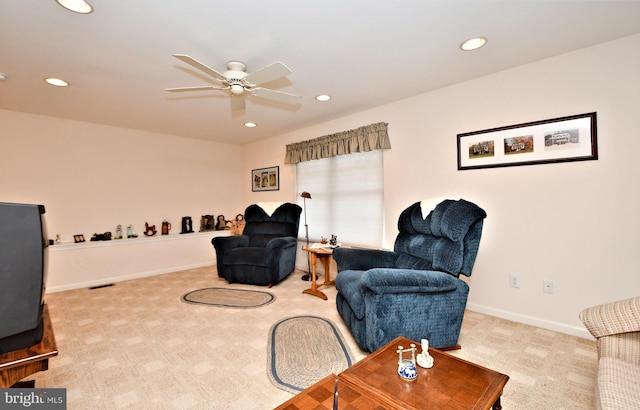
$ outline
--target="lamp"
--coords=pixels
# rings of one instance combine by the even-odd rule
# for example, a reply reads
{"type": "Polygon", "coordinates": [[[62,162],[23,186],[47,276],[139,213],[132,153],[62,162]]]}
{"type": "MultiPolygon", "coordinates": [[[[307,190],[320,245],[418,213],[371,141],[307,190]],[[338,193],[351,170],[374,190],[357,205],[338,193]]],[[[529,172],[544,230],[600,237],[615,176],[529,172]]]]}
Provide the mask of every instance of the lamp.
{"type": "MultiPolygon", "coordinates": [[[[310,193],[306,191],[301,193],[301,197],[303,198],[304,216],[305,235],[307,250],[309,247],[309,236],[307,220],[306,213],[306,199],[312,199],[310,193]]],[[[311,271],[309,254],[307,251],[308,272],[305,276],[304,274],[301,279],[307,281],[311,280],[311,271]]]]}

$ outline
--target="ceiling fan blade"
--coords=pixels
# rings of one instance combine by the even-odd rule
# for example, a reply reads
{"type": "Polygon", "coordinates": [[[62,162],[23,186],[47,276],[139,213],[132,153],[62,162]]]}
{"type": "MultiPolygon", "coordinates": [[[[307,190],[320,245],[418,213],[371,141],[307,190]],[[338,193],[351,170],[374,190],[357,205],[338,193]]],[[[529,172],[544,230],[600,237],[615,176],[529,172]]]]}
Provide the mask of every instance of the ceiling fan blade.
{"type": "Polygon", "coordinates": [[[230,99],[231,107],[232,111],[237,111],[244,110],[246,106],[245,105],[245,100],[243,96],[239,95],[235,95],[231,94],[230,99]]]}
{"type": "Polygon", "coordinates": [[[230,88],[228,87],[204,86],[194,86],[192,87],[183,87],[169,88],[165,88],[165,91],[174,92],[193,91],[212,90],[218,90],[230,88]]]}
{"type": "Polygon", "coordinates": [[[251,94],[255,96],[272,100],[286,103],[291,104],[299,104],[303,97],[296,95],[274,90],[263,88],[257,87],[250,90],[251,94]]]}
{"type": "Polygon", "coordinates": [[[228,79],[224,75],[211,68],[195,59],[187,55],[179,54],[173,54],[173,56],[186,63],[204,72],[221,81],[225,81],[228,79]]]}
{"type": "Polygon", "coordinates": [[[250,74],[245,77],[244,80],[254,85],[258,85],[272,81],[280,78],[292,73],[292,71],[287,66],[282,63],[278,61],[273,63],[250,74]]]}

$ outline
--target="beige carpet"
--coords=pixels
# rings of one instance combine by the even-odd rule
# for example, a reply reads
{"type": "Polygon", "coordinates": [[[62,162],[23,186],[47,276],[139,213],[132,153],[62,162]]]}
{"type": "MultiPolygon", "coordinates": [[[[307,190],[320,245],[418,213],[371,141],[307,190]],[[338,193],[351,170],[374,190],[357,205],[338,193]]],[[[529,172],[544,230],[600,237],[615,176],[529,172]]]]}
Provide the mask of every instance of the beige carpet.
{"type": "MultiPolygon", "coordinates": [[[[46,295],[60,354],[51,360],[49,370],[33,376],[37,387],[67,387],[68,409],[271,409],[293,396],[271,384],[266,372],[268,332],[272,325],[283,318],[299,315],[316,315],[333,321],[343,334],[357,362],[365,356],[357,347],[338,315],[335,306],[335,287],[326,288],[328,302],[301,292],[309,283],[300,280],[301,272],[296,272],[283,282],[267,291],[276,295],[276,301],[266,306],[252,309],[222,308],[184,303],[180,297],[191,290],[210,287],[226,287],[234,289],[267,290],[261,287],[228,284],[216,276],[213,266],[119,283],[113,286],[93,290],[81,289],[46,295]]],[[[596,365],[596,347],[593,341],[560,334],[468,311],[464,320],[460,342],[463,348],[453,354],[509,375],[502,402],[505,409],[593,409],[596,365]]]]}

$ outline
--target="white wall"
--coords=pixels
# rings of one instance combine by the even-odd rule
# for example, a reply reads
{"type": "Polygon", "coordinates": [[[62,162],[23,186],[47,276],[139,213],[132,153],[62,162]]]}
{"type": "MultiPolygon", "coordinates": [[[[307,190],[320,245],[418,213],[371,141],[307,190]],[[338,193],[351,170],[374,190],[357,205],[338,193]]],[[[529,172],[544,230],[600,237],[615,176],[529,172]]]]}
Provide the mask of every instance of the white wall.
{"type": "MultiPolygon", "coordinates": [[[[640,108],[640,55],[632,50],[640,50],[640,34],[491,75],[245,146],[242,173],[247,176],[253,167],[281,165],[281,189],[268,199],[295,201],[294,166],[283,164],[286,144],[346,130],[381,121],[388,122],[392,147],[384,156],[385,178],[386,247],[391,247],[397,232],[396,225],[399,212],[414,202],[428,197],[459,196],[475,202],[488,211],[480,249],[470,284],[469,308],[486,313],[572,334],[587,336],[577,316],[580,310],[588,306],[638,295],[640,291],[639,269],[633,257],[638,248],[640,185],[636,180],[640,172],[640,142],[637,119],[640,108]],[[580,162],[461,171],[457,171],[456,134],[589,112],[597,111],[599,160],[580,162]],[[555,294],[542,293],[543,278],[555,281],[555,294]],[[521,288],[509,288],[508,275],[513,273],[521,276],[521,288]]],[[[263,194],[244,189],[243,197],[245,203],[258,201],[263,194]]]]}
{"type": "MultiPolygon", "coordinates": [[[[211,214],[232,217],[244,209],[241,200],[241,177],[242,151],[240,147],[101,125],[9,111],[0,110],[0,201],[45,204],[49,237],[60,234],[63,242],[73,242],[73,234],[83,234],[88,242],[94,233],[114,232],[119,223],[126,232],[126,226],[132,224],[136,233],[142,238],[146,222],[156,226],[159,235],[163,218],[172,222],[172,234],[179,235],[182,216],[192,216],[194,230],[199,231],[201,215],[211,214]]],[[[214,250],[209,242],[210,253],[199,252],[198,261],[187,260],[189,253],[177,245],[184,246],[184,241],[156,242],[156,254],[134,254],[117,259],[123,267],[117,272],[100,272],[82,267],[92,266],[97,250],[85,251],[50,252],[49,290],[64,289],[98,281],[126,278],[132,266],[142,267],[140,258],[166,260],[171,245],[183,257],[160,265],[155,261],[147,261],[149,272],[137,271],[137,275],[178,269],[196,263],[215,263],[214,250]],[[68,258],[73,253],[76,269],[62,262],[61,258],[68,258]]],[[[99,253],[107,259],[117,250],[130,248],[109,247],[99,253]]],[[[202,236],[201,241],[211,240],[202,236]]]]}

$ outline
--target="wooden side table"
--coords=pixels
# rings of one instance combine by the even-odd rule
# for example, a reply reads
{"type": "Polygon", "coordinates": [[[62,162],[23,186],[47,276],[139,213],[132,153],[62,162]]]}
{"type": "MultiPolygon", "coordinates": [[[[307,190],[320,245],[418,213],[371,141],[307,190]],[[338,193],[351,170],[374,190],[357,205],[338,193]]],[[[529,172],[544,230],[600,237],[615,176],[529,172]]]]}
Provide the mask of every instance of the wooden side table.
{"type": "Polygon", "coordinates": [[[42,340],[38,344],[21,349],[5,353],[0,355],[0,388],[7,388],[12,386],[24,378],[34,373],[48,369],[48,359],[58,354],[54,335],[47,306],[45,305],[43,313],[44,329],[42,340]]]}
{"type": "Polygon", "coordinates": [[[303,293],[313,295],[327,301],[327,295],[318,289],[321,286],[333,285],[336,282],[330,279],[330,265],[332,253],[332,249],[322,248],[312,248],[302,247],[303,251],[309,252],[312,272],[312,279],[311,288],[303,290],[303,293]],[[325,281],[320,285],[317,284],[316,265],[318,258],[324,267],[325,281]]]}

